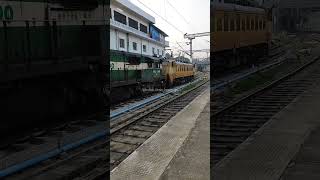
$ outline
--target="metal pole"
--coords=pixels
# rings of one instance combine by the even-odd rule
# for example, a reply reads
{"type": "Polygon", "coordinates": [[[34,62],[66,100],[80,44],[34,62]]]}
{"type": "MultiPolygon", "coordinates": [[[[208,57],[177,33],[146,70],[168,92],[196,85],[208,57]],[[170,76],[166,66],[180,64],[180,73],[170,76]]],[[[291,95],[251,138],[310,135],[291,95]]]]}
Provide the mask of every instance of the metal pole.
{"type": "Polygon", "coordinates": [[[194,39],[190,38],[189,41],[190,39],[190,61],[193,62],[193,58],[192,49],[192,40],[194,39]]]}

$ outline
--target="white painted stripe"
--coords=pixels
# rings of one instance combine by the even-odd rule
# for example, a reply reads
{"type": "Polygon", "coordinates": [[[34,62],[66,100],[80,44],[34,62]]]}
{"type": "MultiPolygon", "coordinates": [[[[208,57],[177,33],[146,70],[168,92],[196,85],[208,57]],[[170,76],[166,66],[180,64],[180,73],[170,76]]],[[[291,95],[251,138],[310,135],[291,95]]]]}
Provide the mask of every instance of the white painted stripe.
{"type": "MultiPolygon", "coordinates": [[[[2,14],[0,14],[1,20],[10,20],[7,27],[15,27],[26,26],[25,22],[26,20],[30,21],[34,21],[36,23],[30,23],[30,26],[43,26],[45,25],[44,21],[46,16],[46,12],[47,6],[49,9],[49,20],[57,20],[59,25],[81,25],[83,20],[88,21],[87,25],[93,25],[106,24],[103,19],[103,14],[107,11],[109,7],[104,7],[101,5],[97,8],[93,10],[79,11],[59,11],[51,10],[51,8],[62,8],[62,6],[58,4],[38,2],[9,1],[0,1],[0,7],[2,10],[2,14]],[[8,9],[12,9],[13,14],[11,19],[5,19],[5,11],[6,7],[8,9]]],[[[0,27],[3,27],[3,24],[0,20],[0,27]]],[[[107,20],[110,17],[106,17],[107,20]]]]}
{"type": "Polygon", "coordinates": [[[138,65],[129,65],[128,62],[124,63],[125,62],[118,62],[110,61],[110,70],[123,70],[124,68],[128,70],[136,70],[149,69],[147,63],[141,63],[138,65]]]}

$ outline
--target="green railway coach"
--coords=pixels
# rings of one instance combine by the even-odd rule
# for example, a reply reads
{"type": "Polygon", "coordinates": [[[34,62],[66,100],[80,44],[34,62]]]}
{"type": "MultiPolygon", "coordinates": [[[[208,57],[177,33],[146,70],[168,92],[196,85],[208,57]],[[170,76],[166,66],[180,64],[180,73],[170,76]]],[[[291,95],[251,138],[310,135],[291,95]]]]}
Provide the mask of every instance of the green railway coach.
{"type": "Polygon", "coordinates": [[[117,102],[116,94],[121,95],[123,99],[124,98],[128,98],[132,96],[138,95],[142,92],[142,88],[155,88],[160,86],[161,82],[164,78],[161,72],[161,60],[156,58],[147,56],[143,56],[139,54],[135,54],[126,52],[116,51],[111,51],[110,60],[110,74],[111,92],[117,93],[111,96],[115,99],[113,100],[117,102]]]}
{"type": "Polygon", "coordinates": [[[0,108],[5,110],[3,115],[5,120],[1,121],[1,126],[7,131],[18,124],[22,127],[33,126],[40,124],[47,124],[57,118],[62,121],[66,118],[77,117],[79,112],[93,113],[103,106],[102,100],[108,98],[103,93],[108,80],[108,69],[107,57],[105,49],[108,49],[107,24],[109,8],[107,0],[15,0],[0,0],[0,108]]]}

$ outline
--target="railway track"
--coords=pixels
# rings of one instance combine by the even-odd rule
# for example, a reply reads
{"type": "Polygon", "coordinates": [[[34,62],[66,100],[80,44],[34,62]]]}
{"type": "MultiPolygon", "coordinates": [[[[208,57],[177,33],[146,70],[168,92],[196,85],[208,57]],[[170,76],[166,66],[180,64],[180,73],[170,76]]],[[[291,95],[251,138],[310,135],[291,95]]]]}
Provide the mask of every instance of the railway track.
{"type": "Polygon", "coordinates": [[[105,131],[108,124],[106,120],[100,121],[92,119],[70,122],[38,132],[35,132],[31,135],[1,150],[0,152],[8,152],[1,160],[1,166],[7,166],[6,169],[1,169],[0,172],[1,177],[12,180],[19,179],[72,179],[93,168],[100,163],[106,163],[110,161],[106,157],[106,149],[101,149],[107,145],[105,131]]]}
{"type": "Polygon", "coordinates": [[[315,83],[320,81],[320,66],[319,57],[318,57],[299,68],[285,75],[281,78],[270,83],[222,109],[211,114],[211,132],[210,130],[211,157],[213,157],[211,161],[212,168],[216,165],[225,157],[239,145],[243,142],[253,133],[257,130],[264,124],[274,115],[280,111],[297,97],[310,88],[315,83]]]}
{"type": "Polygon", "coordinates": [[[143,112],[121,121],[121,123],[114,125],[111,124],[110,152],[110,168],[113,169],[119,164],[150,137],[168,121],[172,117],[190,103],[190,102],[207,88],[210,86],[208,80],[203,82],[197,86],[181,94],[169,97],[161,101],[157,101],[155,105],[146,109],[142,110],[143,112]]]}

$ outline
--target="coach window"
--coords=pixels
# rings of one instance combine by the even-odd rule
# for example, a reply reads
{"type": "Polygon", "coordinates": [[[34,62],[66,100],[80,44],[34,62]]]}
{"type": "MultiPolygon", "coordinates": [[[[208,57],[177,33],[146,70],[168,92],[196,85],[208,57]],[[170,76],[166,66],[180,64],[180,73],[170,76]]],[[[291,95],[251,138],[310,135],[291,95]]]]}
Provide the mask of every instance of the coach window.
{"type": "Polygon", "coordinates": [[[240,31],[240,15],[237,15],[236,24],[236,31],[240,31]]]}
{"type": "Polygon", "coordinates": [[[230,31],[234,31],[235,29],[235,23],[234,19],[231,19],[230,22],[230,31]]]}
{"type": "Polygon", "coordinates": [[[215,24],[216,26],[215,22],[216,23],[215,19],[216,21],[215,17],[213,17],[211,25],[212,25],[211,30],[213,32],[215,32],[215,24]]]}
{"type": "Polygon", "coordinates": [[[256,15],[255,20],[255,30],[258,31],[258,17],[256,15]]]}
{"type": "Polygon", "coordinates": [[[229,31],[229,21],[228,16],[224,16],[224,31],[227,31],[225,32],[229,31]]]}
{"type": "Polygon", "coordinates": [[[250,31],[250,20],[249,16],[247,16],[246,21],[246,27],[247,31],[250,31]]]}
{"type": "Polygon", "coordinates": [[[217,21],[217,31],[222,31],[223,27],[222,29],[222,20],[220,17],[217,21]]]}
{"type": "Polygon", "coordinates": [[[254,31],[254,19],[251,19],[251,31],[254,31]]]}
{"type": "Polygon", "coordinates": [[[261,32],[262,28],[262,19],[259,19],[259,29],[261,32]]]}
{"type": "Polygon", "coordinates": [[[246,27],[245,26],[245,19],[242,19],[241,22],[241,28],[244,33],[246,27]]]}

